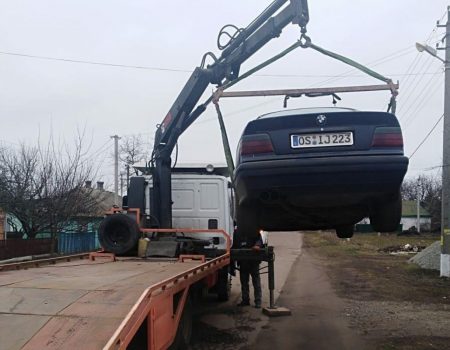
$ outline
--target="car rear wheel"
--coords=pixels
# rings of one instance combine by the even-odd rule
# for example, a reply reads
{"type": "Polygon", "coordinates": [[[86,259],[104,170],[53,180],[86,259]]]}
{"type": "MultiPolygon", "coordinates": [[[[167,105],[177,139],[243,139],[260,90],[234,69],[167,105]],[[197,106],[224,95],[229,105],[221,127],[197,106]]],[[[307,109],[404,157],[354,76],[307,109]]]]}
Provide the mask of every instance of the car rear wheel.
{"type": "Polygon", "coordinates": [[[353,225],[344,225],[336,227],[336,233],[337,237],[342,238],[351,238],[353,235],[354,230],[353,229],[353,225]]]}
{"type": "Polygon", "coordinates": [[[237,231],[237,240],[241,242],[245,242],[250,241],[257,238],[259,233],[258,212],[258,206],[254,203],[250,203],[245,205],[239,205],[237,209],[236,217],[237,231]]]}
{"type": "Polygon", "coordinates": [[[372,211],[370,215],[370,221],[373,228],[376,232],[391,232],[396,231],[401,220],[401,216],[402,204],[401,197],[399,194],[395,199],[384,203],[378,203],[372,207],[372,211]]]}

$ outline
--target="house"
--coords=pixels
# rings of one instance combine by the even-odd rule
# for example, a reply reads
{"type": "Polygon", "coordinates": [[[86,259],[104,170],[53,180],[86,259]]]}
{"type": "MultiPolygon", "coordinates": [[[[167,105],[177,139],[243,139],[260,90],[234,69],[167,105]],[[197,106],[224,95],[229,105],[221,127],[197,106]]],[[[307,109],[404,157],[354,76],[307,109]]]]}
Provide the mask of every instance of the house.
{"type": "MultiPolygon", "coordinates": [[[[417,227],[417,202],[412,200],[402,200],[402,213],[399,231],[403,230],[407,230],[412,227],[417,227]]],[[[431,216],[429,212],[424,208],[420,205],[420,227],[422,231],[430,231],[431,225],[431,216]]],[[[370,224],[370,218],[365,218],[357,224],[355,228],[357,232],[374,232],[370,224]]]]}
{"type": "Polygon", "coordinates": [[[20,226],[20,224],[18,220],[12,215],[6,212],[1,208],[0,209],[0,242],[1,240],[5,240],[8,238],[17,238],[14,232],[13,232],[16,227],[20,226]]]}
{"type": "MultiPolygon", "coordinates": [[[[73,216],[63,227],[63,231],[70,232],[92,232],[97,230],[99,224],[104,217],[106,211],[112,208],[115,203],[122,204],[122,198],[114,193],[110,191],[105,190],[103,182],[98,181],[96,188],[92,188],[92,181],[86,181],[85,189],[88,193],[85,209],[73,216]]],[[[10,238],[28,238],[22,231],[22,225],[11,213],[5,213],[0,207],[0,240],[10,238]]],[[[36,234],[36,238],[51,238],[51,232],[45,230],[36,234]]]]}
{"type": "MultiPolygon", "coordinates": [[[[402,203],[402,213],[401,224],[403,225],[403,229],[407,230],[412,227],[417,227],[417,202],[412,200],[403,200],[402,203]]],[[[429,231],[431,226],[431,216],[429,212],[424,208],[420,205],[419,215],[420,213],[420,226],[421,230],[425,231],[429,231]]]]}

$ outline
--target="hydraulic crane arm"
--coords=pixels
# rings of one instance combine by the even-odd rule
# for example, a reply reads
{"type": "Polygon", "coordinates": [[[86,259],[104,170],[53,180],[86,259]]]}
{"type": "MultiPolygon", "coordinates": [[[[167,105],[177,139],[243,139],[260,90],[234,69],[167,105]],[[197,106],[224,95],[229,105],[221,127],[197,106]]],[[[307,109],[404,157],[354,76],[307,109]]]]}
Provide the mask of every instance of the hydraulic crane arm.
{"type": "Polygon", "coordinates": [[[200,66],[196,68],[183,88],[165,118],[156,131],[152,160],[153,188],[151,208],[161,228],[171,228],[172,222],[171,177],[171,161],[170,157],[179,137],[205,110],[206,106],[201,104],[197,106],[198,102],[209,84],[222,85],[228,81],[232,81],[238,78],[241,65],[250,57],[271,40],[279,36],[284,28],[290,23],[299,24],[304,34],[305,27],[309,20],[307,0],[275,0],[246,28],[239,31],[223,49],[221,56],[217,59],[211,54],[215,62],[205,68],[200,66]]]}

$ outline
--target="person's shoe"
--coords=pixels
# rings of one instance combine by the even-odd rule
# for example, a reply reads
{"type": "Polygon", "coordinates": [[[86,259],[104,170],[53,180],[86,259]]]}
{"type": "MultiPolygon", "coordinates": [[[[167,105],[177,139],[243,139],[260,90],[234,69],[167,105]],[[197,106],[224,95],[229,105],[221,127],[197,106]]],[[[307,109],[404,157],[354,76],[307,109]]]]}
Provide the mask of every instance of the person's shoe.
{"type": "Polygon", "coordinates": [[[255,306],[254,307],[258,309],[262,308],[261,307],[261,303],[255,303],[255,306]]]}
{"type": "Polygon", "coordinates": [[[248,306],[250,305],[250,302],[248,301],[242,301],[236,305],[239,307],[248,306]]]}

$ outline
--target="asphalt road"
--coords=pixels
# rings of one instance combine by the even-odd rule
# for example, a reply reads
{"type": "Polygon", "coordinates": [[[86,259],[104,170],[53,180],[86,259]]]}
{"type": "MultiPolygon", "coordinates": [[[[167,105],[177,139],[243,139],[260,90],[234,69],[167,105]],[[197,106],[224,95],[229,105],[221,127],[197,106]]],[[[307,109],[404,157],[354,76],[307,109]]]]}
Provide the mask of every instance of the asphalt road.
{"type": "Polygon", "coordinates": [[[315,259],[310,256],[307,251],[302,251],[292,268],[277,304],[290,308],[293,316],[287,317],[271,318],[268,323],[258,335],[256,340],[250,348],[261,350],[286,349],[318,350],[325,349],[367,349],[371,347],[359,338],[357,333],[349,327],[348,316],[343,313],[344,307],[342,300],[338,298],[332,289],[327,275],[315,259]]]}
{"type": "MultiPolygon", "coordinates": [[[[269,244],[274,245],[276,253],[276,287],[275,296],[277,305],[289,308],[292,312],[291,316],[275,318],[268,318],[259,310],[252,307],[237,308],[236,304],[240,299],[239,277],[234,279],[230,301],[219,306],[212,303],[203,310],[196,325],[196,334],[192,349],[214,349],[218,350],[237,349],[245,350],[254,349],[262,350],[285,349],[319,350],[324,349],[370,349],[371,347],[361,339],[355,330],[350,328],[348,316],[344,312],[344,302],[335,295],[327,276],[319,261],[302,249],[302,233],[270,233],[269,244]]],[[[268,287],[264,287],[263,307],[268,305],[268,287]]],[[[264,283],[267,278],[263,275],[264,283]]]]}

